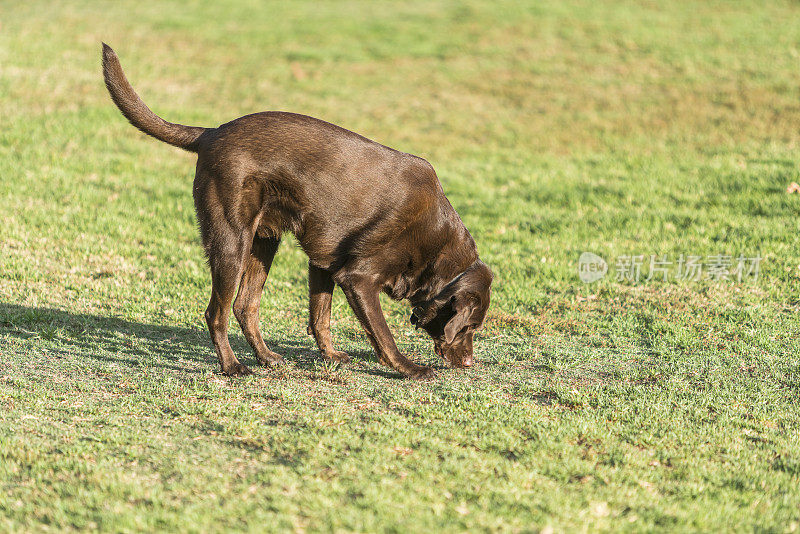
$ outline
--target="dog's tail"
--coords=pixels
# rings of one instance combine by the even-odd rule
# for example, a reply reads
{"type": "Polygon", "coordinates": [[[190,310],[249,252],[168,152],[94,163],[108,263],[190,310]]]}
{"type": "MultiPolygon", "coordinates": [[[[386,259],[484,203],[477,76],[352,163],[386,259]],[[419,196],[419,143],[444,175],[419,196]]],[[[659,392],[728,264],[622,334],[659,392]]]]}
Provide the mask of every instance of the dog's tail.
{"type": "Polygon", "coordinates": [[[128,81],[123,71],[117,56],[110,46],[103,43],[103,56],[102,60],[104,77],[106,86],[114,102],[130,123],[143,132],[164,142],[192,152],[196,152],[198,139],[207,129],[200,127],[195,127],[176,124],[165,121],[150,110],[138,96],[128,81]]]}

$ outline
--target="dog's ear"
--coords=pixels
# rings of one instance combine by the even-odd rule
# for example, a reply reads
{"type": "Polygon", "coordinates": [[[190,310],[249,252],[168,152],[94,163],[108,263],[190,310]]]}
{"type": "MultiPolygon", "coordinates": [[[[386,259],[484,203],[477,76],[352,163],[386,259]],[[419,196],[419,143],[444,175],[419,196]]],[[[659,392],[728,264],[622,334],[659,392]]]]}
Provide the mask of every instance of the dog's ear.
{"type": "Polygon", "coordinates": [[[472,299],[466,299],[464,300],[458,299],[454,305],[456,312],[447,323],[444,328],[445,342],[450,345],[456,336],[468,323],[476,306],[472,299]]]}

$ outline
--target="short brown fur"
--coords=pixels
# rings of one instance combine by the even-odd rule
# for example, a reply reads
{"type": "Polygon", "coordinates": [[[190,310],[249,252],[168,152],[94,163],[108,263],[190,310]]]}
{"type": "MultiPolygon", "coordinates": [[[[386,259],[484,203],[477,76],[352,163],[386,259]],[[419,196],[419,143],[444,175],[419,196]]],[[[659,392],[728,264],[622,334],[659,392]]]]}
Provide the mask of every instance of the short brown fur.
{"type": "Polygon", "coordinates": [[[435,351],[456,367],[472,365],[473,332],[482,325],[489,303],[492,272],[479,258],[474,241],[447,199],[432,167],[426,160],[388,148],[338,126],[306,116],[281,111],[251,114],[214,128],[191,127],[166,122],[148,109],[128,83],[113,49],[103,44],[104,80],[114,102],[133,125],[159,140],[199,154],[193,191],[199,226],[212,277],[212,294],[205,316],[223,373],[230,375],[250,374],[250,370],[238,361],[229,344],[227,328],[231,308],[260,364],[282,362],[282,357],[267,348],[259,330],[258,312],[262,290],[283,232],[292,232],[309,258],[309,330],[325,359],[348,361],[347,355],[333,347],[330,332],[331,297],[334,285],[339,285],[370,339],[380,362],[409,377],[432,377],[432,369],[412,362],[399,352],[381,310],[378,296],[382,290],[395,300],[407,299],[413,307],[411,322],[426,330],[434,341],[435,351]]]}

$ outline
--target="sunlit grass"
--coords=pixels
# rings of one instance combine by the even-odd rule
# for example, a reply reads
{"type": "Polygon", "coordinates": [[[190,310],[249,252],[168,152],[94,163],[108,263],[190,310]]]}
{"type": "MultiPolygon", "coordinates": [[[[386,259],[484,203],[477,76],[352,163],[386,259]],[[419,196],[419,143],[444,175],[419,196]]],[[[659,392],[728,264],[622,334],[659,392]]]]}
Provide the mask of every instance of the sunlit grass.
{"type": "MultiPolygon", "coordinates": [[[[800,281],[799,195],[785,193],[790,182],[800,182],[800,29],[797,3],[413,2],[215,2],[105,3],[32,1],[0,8],[0,251],[0,530],[156,530],[529,531],[551,526],[557,530],[793,530],[800,524],[798,285],[800,281]],[[409,322],[406,305],[383,301],[401,351],[442,367],[432,383],[405,382],[376,363],[365,336],[338,290],[334,299],[333,338],[355,361],[344,367],[320,362],[306,329],[306,258],[290,236],[280,246],[261,307],[263,336],[289,363],[238,381],[221,377],[202,318],[211,284],[196,231],[192,200],[193,156],[144,137],[125,122],[106,94],[99,68],[101,40],[114,46],[134,86],[153,109],[169,121],[213,126],[250,112],[276,108],[313,115],[430,160],[496,278],[490,317],[475,347],[479,366],[467,372],[445,369],[409,322]],[[582,251],[596,252],[610,263],[623,254],[763,256],[757,280],[617,283],[613,274],[589,286],[578,280],[577,261],[582,251]]],[[[247,344],[233,324],[232,344],[242,360],[256,368],[247,344]]]]}

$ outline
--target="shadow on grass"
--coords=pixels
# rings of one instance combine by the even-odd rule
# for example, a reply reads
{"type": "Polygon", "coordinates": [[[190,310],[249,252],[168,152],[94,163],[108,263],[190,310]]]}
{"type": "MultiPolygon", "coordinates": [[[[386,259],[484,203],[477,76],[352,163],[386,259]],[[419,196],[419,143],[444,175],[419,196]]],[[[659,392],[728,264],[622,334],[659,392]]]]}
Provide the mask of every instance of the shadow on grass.
{"type": "MultiPolygon", "coordinates": [[[[52,344],[47,351],[56,356],[72,356],[79,354],[97,361],[111,362],[132,368],[151,367],[191,373],[201,373],[209,370],[220,371],[213,347],[206,328],[156,325],[130,321],[115,317],[76,313],[47,307],[28,307],[0,302],[0,334],[21,340],[37,340],[52,344]]],[[[306,344],[290,339],[265,339],[266,344],[301,369],[312,370],[322,360],[312,342],[306,344]]],[[[238,327],[232,326],[229,333],[231,345],[238,358],[248,365],[256,365],[252,350],[238,331],[238,327]]],[[[372,351],[358,351],[351,354],[361,360],[376,361],[372,351]]],[[[363,372],[371,371],[353,366],[351,370],[363,372]]]]}

